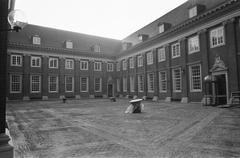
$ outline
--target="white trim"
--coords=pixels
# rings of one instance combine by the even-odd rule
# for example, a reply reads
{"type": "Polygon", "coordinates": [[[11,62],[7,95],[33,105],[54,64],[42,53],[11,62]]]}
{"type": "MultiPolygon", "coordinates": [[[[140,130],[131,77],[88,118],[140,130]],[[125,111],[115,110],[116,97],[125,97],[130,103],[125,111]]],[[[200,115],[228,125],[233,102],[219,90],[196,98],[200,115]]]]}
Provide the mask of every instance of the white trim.
{"type": "Polygon", "coordinates": [[[143,65],[143,56],[142,55],[138,55],[137,58],[137,65],[138,67],[142,67],[143,65]]]}
{"type": "Polygon", "coordinates": [[[123,92],[127,92],[127,77],[125,77],[127,76],[123,77],[123,92]]]}
{"type": "Polygon", "coordinates": [[[88,70],[89,68],[89,61],[85,60],[80,60],[80,70],[88,70]],[[83,67],[83,64],[85,66],[86,63],[86,67],[87,68],[83,67]]]}
{"type": "Polygon", "coordinates": [[[180,42],[178,42],[171,45],[171,58],[173,59],[181,56],[181,49],[180,42]],[[174,48],[175,46],[175,50],[174,48]],[[176,49],[177,48],[179,49],[176,49]],[[177,50],[179,51],[176,51],[177,50]]]}
{"type": "Polygon", "coordinates": [[[31,56],[31,60],[30,58],[31,62],[31,67],[41,67],[41,57],[39,56],[31,56]],[[39,58],[39,65],[34,66],[33,64],[33,60],[36,60],[36,62],[39,58]]]}
{"type": "Polygon", "coordinates": [[[65,59],[65,69],[74,69],[74,60],[72,59],[65,59]],[[72,68],[71,65],[71,61],[72,63],[72,68]],[[69,64],[68,65],[68,63],[69,63],[69,64]]]}
{"type": "MultiPolygon", "coordinates": [[[[30,75],[30,93],[41,93],[41,75],[37,75],[34,74],[30,75]],[[32,77],[34,76],[38,76],[39,77],[39,91],[33,91],[32,87],[33,88],[32,86],[34,82],[33,83],[32,77]]],[[[37,82],[34,83],[38,84],[37,82]]]]}
{"type": "Polygon", "coordinates": [[[147,61],[147,65],[152,65],[153,63],[153,52],[151,51],[152,52],[148,52],[146,53],[147,61]]]}
{"type": "Polygon", "coordinates": [[[48,78],[48,92],[51,93],[58,93],[59,88],[59,84],[58,77],[57,75],[49,75],[48,78]],[[56,91],[51,91],[50,88],[50,77],[56,77],[56,91]]]}
{"type": "Polygon", "coordinates": [[[215,28],[214,28],[209,31],[210,36],[209,34],[210,42],[210,48],[220,47],[221,46],[225,45],[226,38],[225,40],[226,36],[225,38],[225,27],[224,26],[220,26],[215,28]],[[215,45],[213,45],[212,40],[213,32],[217,33],[216,37],[217,35],[217,44],[215,45]],[[219,40],[219,34],[218,33],[220,32],[218,32],[221,28],[223,35],[222,33],[223,42],[219,44],[218,42],[219,42],[218,38],[219,40]]]}
{"type": "Polygon", "coordinates": [[[11,64],[9,65],[13,66],[22,67],[22,62],[23,58],[22,55],[16,54],[11,54],[10,59],[11,57],[11,63],[10,61],[11,64]],[[16,64],[13,64],[13,57],[19,58],[18,57],[20,58],[20,63],[19,65],[16,61],[16,64]]]}
{"type": "Polygon", "coordinates": [[[125,59],[123,60],[122,61],[122,68],[123,70],[127,70],[127,60],[125,59]]]}
{"type": "Polygon", "coordinates": [[[112,63],[107,63],[107,71],[109,72],[113,72],[114,70],[114,64],[112,63]]]}
{"type": "Polygon", "coordinates": [[[65,92],[74,92],[74,76],[68,75],[66,75],[65,78],[65,92]],[[72,77],[72,90],[71,91],[67,91],[67,86],[66,88],[67,84],[66,81],[67,77],[72,77]]]}
{"type": "Polygon", "coordinates": [[[134,76],[130,76],[130,92],[135,92],[135,77],[134,76]]]}
{"type": "Polygon", "coordinates": [[[176,68],[172,69],[172,80],[173,92],[177,93],[182,92],[182,79],[181,68],[177,67],[179,68],[176,68]],[[179,70],[179,72],[180,78],[179,76],[180,82],[180,90],[176,90],[176,84],[175,80],[176,80],[174,72],[174,70],[179,70]]]}
{"type": "Polygon", "coordinates": [[[129,60],[129,65],[130,69],[133,69],[134,67],[134,57],[130,57],[129,60]]]}
{"type": "Polygon", "coordinates": [[[189,80],[190,82],[189,81],[190,87],[190,92],[202,92],[202,75],[201,64],[197,64],[195,65],[190,65],[189,68],[189,80]],[[199,66],[200,67],[199,72],[200,70],[199,74],[200,72],[199,80],[200,78],[200,89],[193,89],[193,85],[192,74],[192,67],[194,66],[199,66]]]}
{"type": "Polygon", "coordinates": [[[102,78],[100,77],[95,77],[94,80],[94,91],[97,92],[102,92],[102,78]],[[96,91],[96,79],[99,78],[100,80],[100,84],[99,82],[100,86],[99,84],[99,89],[100,90],[96,91]]]}
{"type": "Polygon", "coordinates": [[[199,35],[197,35],[195,36],[189,37],[188,40],[188,54],[192,54],[198,52],[200,52],[200,44],[199,35]],[[191,43],[192,45],[196,44],[196,43],[193,42],[196,42],[197,40],[197,46],[198,47],[193,47],[198,49],[190,50],[191,43]]]}
{"type": "Polygon", "coordinates": [[[83,77],[80,77],[80,92],[88,92],[89,90],[89,77],[85,76],[81,76],[83,77]],[[82,90],[82,78],[86,78],[86,90],[82,90]]]}
{"type": "Polygon", "coordinates": [[[157,48],[158,62],[161,62],[166,61],[166,54],[165,47],[161,47],[163,48],[157,48]]]}
{"type": "Polygon", "coordinates": [[[159,71],[159,92],[162,93],[166,93],[167,91],[167,71],[159,71]],[[161,86],[162,88],[162,82],[166,82],[166,90],[162,90],[161,86]],[[162,76],[161,73],[165,73],[165,80],[162,80],[162,76]]]}
{"type": "Polygon", "coordinates": [[[149,73],[147,74],[147,91],[151,93],[154,92],[154,86],[155,86],[155,83],[154,83],[154,73],[149,73]],[[152,75],[152,78],[150,78],[150,75],[152,75]],[[150,83],[152,83],[152,87],[151,86],[150,83]],[[152,79],[151,81],[150,79],[152,79]],[[152,89],[151,89],[152,88],[152,89]]]}
{"type": "Polygon", "coordinates": [[[48,67],[52,69],[58,69],[58,64],[59,66],[58,62],[59,64],[59,59],[54,57],[49,57],[49,61],[48,59],[49,63],[49,66],[48,67]],[[56,60],[57,62],[56,63],[56,67],[50,65],[50,63],[52,60],[56,60]]]}
{"type": "Polygon", "coordinates": [[[22,93],[22,75],[17,74],[10,74],[10,93],[14,93],[12,94],[18,93],[22,93]],[[20,85],[19,84],[19,88],[20,86],[19,91],[12,91],[12,76],[14,75],[15,76],[19,76],[20,78],[18,79],[20,79],[19,83],[20,85]]]}
{"type": "Polygon", "coordinates": [[[144,80],[145,79],[143,74],[140,74],[138,75],[138,92],[144,92],[144,80]],[[141,83],[142,83],[142,90],[140,88],[141,87],[140,85],[141,85],[141,83]],[[142,82],[140,83],[141,80],[140,79],[142,78],[143,79],[142,82]],[[140,78],[140,77],[142,77],[140,78]]]}
{"type": "Polygon", "coordinates": [[[94,61],[94,71],[102,71],[102,62],[98,61],[94,61]],[[96,66],[96,64],[97,64],[97,65],[96,66]]]}

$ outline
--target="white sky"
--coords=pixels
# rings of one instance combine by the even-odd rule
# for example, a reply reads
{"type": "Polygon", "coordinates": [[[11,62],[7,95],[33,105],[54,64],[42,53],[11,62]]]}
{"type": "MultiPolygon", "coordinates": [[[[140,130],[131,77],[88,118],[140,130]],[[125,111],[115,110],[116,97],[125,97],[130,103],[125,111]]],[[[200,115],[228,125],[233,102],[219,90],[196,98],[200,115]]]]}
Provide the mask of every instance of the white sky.
{"type": "Polygon", "coordinates": [[[111,38],[116,39],[122,39],[141,28],[165,14],[183,3],[188,0],[16,0],[15,9],[21,9],[27,15],[28,23],[38,25],[65,30],[99,36],[111,38]]]}

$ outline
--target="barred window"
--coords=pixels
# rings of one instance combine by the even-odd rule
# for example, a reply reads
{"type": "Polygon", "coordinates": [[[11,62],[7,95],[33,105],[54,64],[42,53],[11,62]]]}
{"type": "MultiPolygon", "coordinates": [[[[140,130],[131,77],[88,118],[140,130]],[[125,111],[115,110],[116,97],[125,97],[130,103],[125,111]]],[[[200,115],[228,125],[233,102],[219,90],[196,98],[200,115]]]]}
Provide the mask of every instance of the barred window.
{"type": "Polygon", "coordinates": [[[176,68],[178,69],[173,69],[172,71],[173,85],[173,91],[176,92],[181,92],[182,86],[182,85],[181,81],[182,83],[181,78],[181,68],[176,68]]]}
{"type": "Polygon", "coordinates": [[[30,85],[31,90],[31,93],[39,93],[41,90],[41,76],[39,75],[31,75],[30,77],[31,87],[30,85]]]}
{"type": "Polygon", "coordinates": [[[160,92],[166,92],[167,90],[167,78],[166,71],[161,71],[163,72],[159,72],[159,88],[160,92]]]}
{"type": "Polygon", "coordinates": [[[10,93],[21,93],[22,87],[22,75],[10,75],[10,93]]]}
{"type": "Polygon", "coordinates": [[[143,92],[144,90],[144,76],[143,75],[139,75],[138,78],[138,92],[143,92]]]}
{"type": "Polygon", "coordinates": [[[101,92],[102,90],[102,79],[100,78],[95,78],[94,81],[95,92],[101,92]]]}
{"type": "Polygon", "coordinates": [[[49,81],[48,79],[49,87],[49,91],[50,93],[57,92],[58,92],[58,76],[49,76],[49,81]]]}
{"type": "Polygon", "coordinates": [[[148,74],[148,92],[154,92],[154,75],[155,74],[152,73],[148,74]]]}
{"type": "Polygon", "coordinates": [[[199,65],[194,65],[189,67],[190,77],[190,90],[193,92],[197,92],[202,91],[202,87],[201,74],[201,66],[199,65]]]}
{"type": "Polygon", "coordinates": [[[80,90],[81,88],[81,92],[88,92],[88,77],[81,77],[80,79],[81,85],[80,90]]]}
{"type": "Polygon", "coordinates": [[[20,55],[11,55],[11,66],[22,66],[22,56],[20,55]]]}
{"type": "Polygon", "coordinates": [[[74,77],[72,76],[65,76],[65,91],[68,92],[73,92],[74,90],[74,77]]]}

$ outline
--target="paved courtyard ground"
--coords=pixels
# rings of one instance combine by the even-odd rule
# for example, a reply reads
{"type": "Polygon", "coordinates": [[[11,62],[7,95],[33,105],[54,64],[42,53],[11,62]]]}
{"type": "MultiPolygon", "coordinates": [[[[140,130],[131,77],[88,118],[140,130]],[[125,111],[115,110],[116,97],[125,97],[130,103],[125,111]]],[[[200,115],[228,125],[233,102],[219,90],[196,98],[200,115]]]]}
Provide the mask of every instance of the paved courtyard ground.
{"type": "Polygon", "coordinates": [[[16,158],[69,158],[73,157],[78,158],[162,158],[187,158],[191,157],[196,158],[223,158],[240,157],[240,108],[227,108],[207,107],[200,104],[191,104],[171,103],[144,101],[145,109],[144,113],[138,114],[123,114],[128,104],[128,100],[117,100],[117,102],[111,102],[106,99],[93,99],[91,100],[68,100],[65,104],[60,101],[41,101],[19,102],[9,102],[7,105],[7,118],[14,146],[16,158]]]}

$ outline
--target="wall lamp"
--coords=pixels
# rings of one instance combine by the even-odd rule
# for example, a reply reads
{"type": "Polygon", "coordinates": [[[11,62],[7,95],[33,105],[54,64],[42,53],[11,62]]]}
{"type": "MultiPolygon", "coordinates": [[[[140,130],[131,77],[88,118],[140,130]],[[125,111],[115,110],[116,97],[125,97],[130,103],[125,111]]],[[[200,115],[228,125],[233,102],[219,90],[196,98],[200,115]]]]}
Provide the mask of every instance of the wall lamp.
{"type": "Polygon", "coordinates": [[[27,25],[27,18],[25,14],[24,15],[23,11],[19,10],[12,10],[8,15],[8,21],[11,27],[12,28],[2,29],[1,28],[0,32],[10,31],[14,31],[18,32],[22,29],[27,25]]]}

